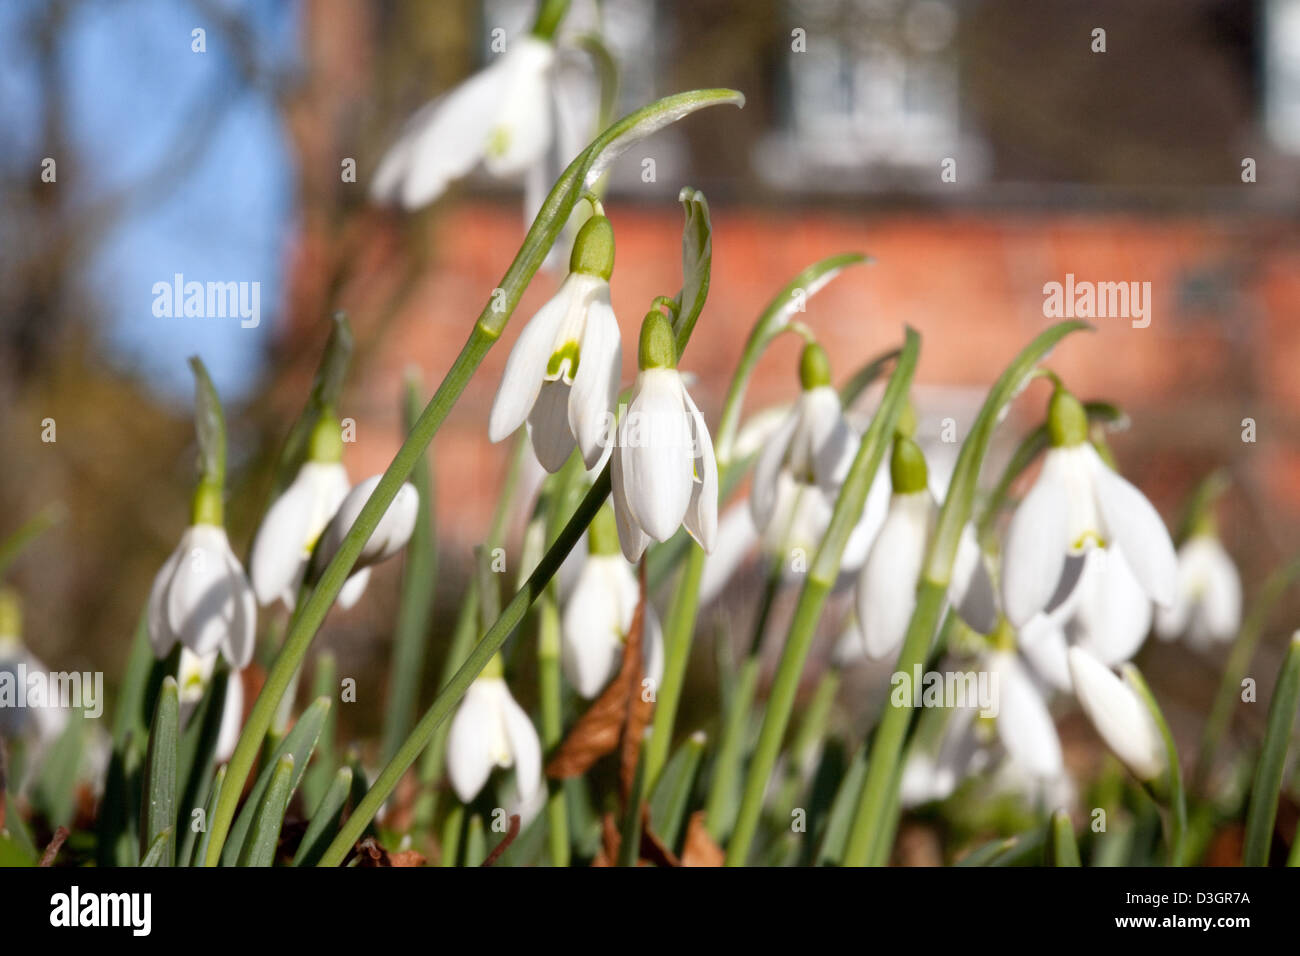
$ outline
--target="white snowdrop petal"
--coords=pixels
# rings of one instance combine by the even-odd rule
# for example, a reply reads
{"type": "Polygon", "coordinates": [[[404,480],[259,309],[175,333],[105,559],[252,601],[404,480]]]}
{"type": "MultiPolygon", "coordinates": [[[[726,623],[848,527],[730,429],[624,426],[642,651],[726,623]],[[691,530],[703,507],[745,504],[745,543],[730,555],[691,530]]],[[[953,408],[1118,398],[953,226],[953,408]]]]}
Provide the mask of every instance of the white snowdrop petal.
{"type": "Polygon", "coordinates": [[[257,604],[255,594],[245,575],[237,557],[229,550],[226,555],[230,585],[233,591],[234,611],[222,649],[234,670],[241,670],[249,665],[252,658],[256,636],[257,604]]]}
{"type": "Polygon", "coordinates": [[[529,800],[541,784],[541,747],[539,737],[531,720],[507,690],[501,701],[506,734],[509,744],[515,771],[516,786],[521,799],[529,800]]]}
{"type": "Polygon", "coordinates": [[[167,616],[169,625],[180,641],[197,654],[206,655],[219,650],[225,642],[234,610],[235,597],[225,556],[227,549],[224,530],[210,525],[197,525],[190,528],[182,539],[182,552],[167,597],[167,616]]]}
{"type": "Polygon", "coordinates": [[[960,535],[949,588],[950,599],[966,624],[979,633],[987,634],[993,631],[997,623],[997,601],[992,582],[984,556],[979,546],[973,526],[968,523],[960,535]]]}
{"type": "Polygon", "coordinates": [[[716,543],[718,518],[718,469],[710,434],[703,416],[687,390],[683,388],[682,394],[689,419],[691,443],[694,450],[693,469],[695,477],[692,485],[690,502],[683,520],[684,527],[699,543],[706,553],[712,553],[716,543]]]}
{"type": "Polygon", "coordinates": [[[623,458],[631,450],[621,446],[615,446],[611,456],[611,472],[612,494],[618,534],[621,550],[628,561],[634,563],[639,561],[649,543],[649,538],[641,528],[625,494],[625,481],[623,465],[623,458]]]}
{"type": "Polygon", "coordinates": [[[1074,647],[1069,651],[1069,661],[1075,693],[1083,710],[1104,742],[1139,779],[1152,780],[1164,771],[1163,744],[1157,745],[1158,731],[1150,714],[1133,689],[1083,648],[1074,647]]]}
{"type": "Polygon", "coordinates": [[[556,340],[573,304],[573,297],[582,294],[582,286],[570,276],[551,299],[528,321],[511,351],[489,417],[489,441],[498,442],[514,433],[528,418],[544,381],[550,359],[556,347],[556,340]]]}
{"type": "Polygon", "coordinates": [[[1139,490],[1096,458],[1094,469],[1097,499],[1108,534],[1123,552],[1138,582],[1157,605],[1168,606],[1174,602],[1177,574],[1177,559],[1168,531],[1156,510],[1139,490]]]}
{"type": "Polygon", "coordinates": [[[229,674],[214,758],[217,763],[226,762],[231,756],[236,746],[242,729],[244,700],[243,683],[239,672],[229,674]]]}
{"type": "Polygon", "coordinates": [[[1207,539],[1209,558],[1204,589],[1201,599],[1201,612],[1206,630],[1212,640],[1229,642],[1240,629],[1242,613],[1242,588],[1239,574],[1230,556],[1215,539],[1207,539]]]}
{"type": "Polygon", "coordinates": [[[548,472],[555,473],[561,469],[575,447],[575,438],[570,430],[568,412],[570,400],[571,386],[560,378],[543,384],[529,417],[530,437],[536,458],[548,472]]]}
{"type": "Polygon", "coordinates": [[[915,493],[895,495],[888,514],[860,575],[857,588],[857,614],[867,655],[875,660],[894,655],[901,646],[916,603],[916,593],[928,540],[934,505],[928,490],[915,493]]]}
{"type": "Polygon", "coordinates": [[[628,411],[629,422],[622,464],[626,500],[641,529],[652,538],[661,541],[668,540],[681,524],[690,502],[693,488],[690,432],[683,399],[684,388],[677,370],[658,368],[643,371],[640,376],[641,386],[628,411]]]}
{"type": "Polygon", "coordinates": [[[472,683],[460,705],[450,727],[447,740],[446,763],[448,776],[457,795],[463,803],[468,803],[480,792],[495,764],[493,744],[501,718],[491,680],[480,679],[472,683]]]}
{"type": "Polygon", "coordinates": [[[336,602],[341,609],[348,610],[356,605],[364,593],[368,584],[371,573],[371,568],[367,567],[354,572],[345,581],[339,592],[336,602]]]}
{"type": "Polygon", "coordinates": [[[496,122],[488,133],[484,161],[485,168],[494,176],[505,177],[518,175],[543,159],[553,137],[553,119],[550,95],[550,73],[554,60],[554,49],[548,42],[526,35],[513,38],[507,53],[503,55],[501,66],[508,78],[497,108],[496,122]]]}
{"type": "Polygon", "coordinates": [[[1065,562],[1067,543],[1067,501],[1063,486],[1056,476],[1053,461],[1054,450],[1048,452],[1039,478],[1017,509],[1009,526],[1003,551],[1002,586],[1003,604],[1007,618],[1018,628],[1045,607],[1057,588],[1065,562]]]}
{"type": "Polygon", "coordinates": [[[1081,583],[1084,602],[1076,608],[1075,617],[1081,628],[1078,643],[1093,653],[1104,665],[1113,666],[1130,659],[1136,654],[1149,633],[1153,616],[1151,600],[1139,585],[1121,551],[1117,549],[1096,549],[1090,560],[1093,566],[1084,573],[1092,577],[1092,583],[1081,583]]]}
{"type": "Polygon", "coordinates": [[[607,565],[611,560],[624,561],[620,556],[591,556],[583,567],[572,594],[565,607],[561,621],[561,663],[566,679],[582,697],[589,699],[597,696],[615,672],[621,655],[622,613],[622,599],[619,588],[613,584],[607,565]]]}
{"type": "Polygon", "coordinates": [[[1068,659],[1068,642],[1064,631],[1053,616],[1037,614],[1019,630],[1017,646],[1035,672],[1055,689],[1069,692],[1072,688],[1068,659]]]}
{"type": "Polygon", "coordinates": [[[999,738],[1015,761],[1037,777],[1054,777],[1063,770],[1063,761],[1059,738],[1044,698],[1013,653],[998,652],[991,655],[988,665],[998,676],[998,711],[996,727],[999,738]]]}
{"type": "Polygon", "coordinates": [[[574,377],[568,404],[568,425],[581,451],[587,469],[595,468],[607,452],[613,438],[611,426],[612,416],[616,403],[622,363],[621,339],[618,324],[609,301],[608,284],[602,283],[603,288],[597,289],[588,307],[586,324],[581,345],[579,367],[574,377]]]}
{"type": "Polygon", "coordinates": [[[382,163],[375,177],[376,191],[382,186],[388,194],[394,190],[394,181],[400,180],[398,196],[405,209],[416,209],[438,198],[452,181],[467,174],[484,155],[489,134],[497,121],[510,76],[498,62],[475,74],[434,102],[423,113],[418,129],[411,130],[408,143],[394,158],[395,171],[386,170],[382,163]]]}
{"type": "Polygon", "coordinates": [[[314,507],[311,475],[301,470],[295,479],[268,510],[254,539],[250,559],[250,573],[258,602],[264,606],[272,604],[284,593],[294,588],[306,562],[304,548],[313,536],[311,526],[314,507]]]}
{"type": "Polygon", "coordinates": [[[699,597],[700,605],[705,606],[718,596],[735,574],[758,543],[758,534],[747,504],[741,503],[729,508],[720,518],[715,546],[708,556],[701,576],[699,597]]]}
{"type": "Polygon", "coordinates": [[[150,643],[155,656],[160,659],[167,656],[179,638],[170,625],[168,609],[169,591],[177,567],[183,554],[179,547],[167,559],[155,577],[151,588],[147,606],[147,624],[150,643]]]}

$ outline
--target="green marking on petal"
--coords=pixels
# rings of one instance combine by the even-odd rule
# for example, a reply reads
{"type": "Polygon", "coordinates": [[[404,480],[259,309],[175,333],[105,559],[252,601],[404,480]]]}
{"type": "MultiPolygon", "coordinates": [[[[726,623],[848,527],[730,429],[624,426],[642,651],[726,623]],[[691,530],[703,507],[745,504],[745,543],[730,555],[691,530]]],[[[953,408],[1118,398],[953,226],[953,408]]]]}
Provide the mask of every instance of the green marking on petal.
{"type": "Polygon", "coordinates": [[[508,129],[503,126],[497,126],[490,134],[488,139],[486,151],[490,156],[499,157],[505,154],[510,144],[510,134],[508,129]]]}
{"type": "Polygon", "coordinates": [[[577,372],[580,356],[580,346],[579,342],[571,340],[564,344],[552,354],[547,366],[546,376],[547,380],[554,380],[563,376],[566,382],[571,384],[577,372]]]}
{"type": "Polygon", "coordinates": [[[1099,547],[1103,549],[1107,547],[1107,542],[1097,531],[1087,531],[1078,537],[1071,545],[1071,550],[1075,552],[1082,552],[1090,540],[1099,547]]]}

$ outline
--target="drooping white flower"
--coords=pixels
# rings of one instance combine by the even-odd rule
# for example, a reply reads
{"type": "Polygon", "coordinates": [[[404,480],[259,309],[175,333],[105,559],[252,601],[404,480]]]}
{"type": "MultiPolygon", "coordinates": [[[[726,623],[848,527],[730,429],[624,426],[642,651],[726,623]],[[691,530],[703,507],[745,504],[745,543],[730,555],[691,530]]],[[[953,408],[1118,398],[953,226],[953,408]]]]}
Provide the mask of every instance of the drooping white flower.
{"type": "Polygon", "coordinates": [[[552,141],[553,128],[550,90],[555,53],[553,44],[529,34],[512,39],[506,51],[485,68],[414,113],[381,161],[371,186],[372,197],[381,202],[397,201],[410,210],[435,200],[452,181],[463,176],[481,162],[490,175],[503,178],[516,176],[539,164],[552,141]]]}
{"type": "MultiPolygon", "coordinates": [[[[858,622],[867,656],[876,660],[899,652],[916,604],[916,592],[938,515],[938,506],[929,485],[927,465],[919,447],[910,437],[896,435],[889,469],[894,490],[884,522],[873,542],[858,580],[856,594],[858,622]]],[[[984,633],[992,630],[996,622],[992,585],[972,529],[966,528],[961,535],[948,592],[950,600],[973,628],[984,633]]]]}
{"type": "Polygon", "coordinates": [[[255,537],[250,558],[250,578],[259,603],[265,607],[278,599],[292,610],[314,546],[348,494],[350,486],[345,467],[338,460],[330,462],[309,460],[303,464],[294,480],[270,507],[255,537]]]}
{"type": "Polygon", "coordinates": [[[530,801],[541,784],[541,747],[537,732],[526,714],[513,698],[501,674],[499,658],[495,658],[484,672],[472,683],[460,705],[449,730],[446,755],[448,776],[461,802],[469,803],[480,792],[494,768],[515,768],[515,796],[523,803],[530,801]]]}
{"type": "Polygon", "coordinates": [[[1175,600],[1171,607],[1159,609],[1156,619],[1156,632],[1159,637],[1168,640],[1184,635],[1193,647],[1203,648],[1217,642],[1231,641],[1240,628],[1242,609],[1242,588],[1239,574],[1231,557],[1215,535],[1204,533],[1192,535],[1179,549],[1175,600]]]}
{"type": "MultiPolygon", "coordinates": [[[[418,493],[410,483],[403,483],[362,549],[347,580],[339,593],[338,602],[345,609],[356,603],[368,582],[371,566],[387,560],[404,548],[414,529],[419,507],[418,493]]],[[[331,561],[382,478],[377,474],[356,485],[345,497],[322,534],[314,556],[316,568],[323,569],[331,561]]]]}
{"type": "MultiPolygon", "coordinates": [[[[38,702],[32,699],[26,699],[21,707],[16,700],[0,702],[0,738],[28,737],[32,742],[31,752],[34,759],[60,736],[67,723],[68,713],[55,694],[38,702]]],[[[24,645],[21,638],[22,624],[21,604],[17,592],[0,586],[0,673],[14,686],[27,679],[23,674],[46,673],[45,665],[24,645]]],[[[34,764],[28,768],[28,777],[36,769],[34,764]]]]}
{"type": "Polygon", "coordinates": [[[557,294],[530,319],[510,354],[490,416],[489,437],[494,443],[506,438],[527,421],[536,457],[548,471],[557,473],[577,444],[589,470],[599,463],[609,447],[613,407],[616,402],[622,358],[620,330],[610,303],[609,283],[614,257],[613,234],[607,217],[595,214],[585,223],[576,238],[570,264],[570,272],[557,294]]]}
{"type": "Polygon", "coordinates": [[[1082,647],[1072,647],[1069,652],[1069,664],[1076,696],[1082,708],[1103,741],[1139,780],[1153,781],[1163,773],[1169,764],[1164,741],[1153,716],[1127,677],[1123,680],[1082,647]]]}
{"type": "Polygon", "coordinates": [[[800,486],[816,489],[832,504],[853,462],[858,440],[846,422],[838,394],[830,383],[829,362],[822,346],[809,342],[803,349],[800,360],[801,395],[797,404],[765,446],[755,465],[750,504],[756,527],[765,532],[777,510],[779,478],[787,476],[800,486]]]}
{"type": "MultiPolygon", "coordinates": [[[[612,514],[603,508],[591,525],[589,536],[591,550],[565,607],[561,622],[562,653],[561,660],[566,679],[583,698],[594,698],[618,671],[637,605],[642,597],[634,568],[620,552],[612,514]]],[[[663,641],[660,623],[652,607],[647,602],[642,637],[643,676],[658,686],[663,675],[663,641]]]]}
{"type": "Polygon", "coordinates": [[[1091,549],[1086,554],[1078,582],[1063,602],[1051,611],[1037,614],[1019,630],[1019,647],[1036,671],[1056,689],[1068,692],[1072,690],[1067,653],[1070,646],[1081,646],[1108,667],[1116,667],[1134,657],[1149,633],[1153,615],[1152,602],[1132,573],[1122,551],[1115,549],[1091,549]]]}
{"type": "MultiPolygon", "coordinates": [[[[181,653],[177,676],[180,716],[183,725],[188,722],[210,686],[218,655],[214,653],[202,657],[183,647],[181,653]]],[[[237,743],[242,726],[244,697],[242,680],[238,671],[228,675],[221,717],[213,758],[219,763],[229,759],[237,743]]]]}
{"type": "Polygon", "coordinates": [[[150,593],[147,614],[149,637],[156,657],[165,657],[178,642],[199,656],[208,656],[220,651],[235,669],[243,669],[251,659],[256,631],[256,599],[239,560],[232,551],[224,528],[214,524],[196,523],[185,531],[178,546],[157,574],[150,593]]]}
{"type": "Polygon", "coordinates": [[[711,441],[704,419],[688,392],[676,367],[676,352],[671,326],[661,311],[648,313],[642,327],[639,351],[639,373],[627,414],[619,429],[619,439],[612,456],[612,492],[620,542],[624,555],[632,562],[639,560],[650,540],[665,541],[682,525],[708,553],[713,549],[717,528],[718,472],[711,441]]]}
{"type": "Polygon", "coordinates": [[[1023,625],[1039,612],[1051,609],[1066,597],[1080,578],[1085,552],[1093,547],[1118,548],[1140,586],[1158,605],[1167,606],[1175,599],[1176,561],[1171,539],[1156,510],[1139,490],[1109,468],[1087,440],[1087,419],[1081,404],[1059,387],[1050,401],[1048,426],[1052,447],[1046,452],[1040,476],[1017,510],[1008,529],[1004,552],[1002,587],[1005,612],[1014,625],[1023,625]]]}

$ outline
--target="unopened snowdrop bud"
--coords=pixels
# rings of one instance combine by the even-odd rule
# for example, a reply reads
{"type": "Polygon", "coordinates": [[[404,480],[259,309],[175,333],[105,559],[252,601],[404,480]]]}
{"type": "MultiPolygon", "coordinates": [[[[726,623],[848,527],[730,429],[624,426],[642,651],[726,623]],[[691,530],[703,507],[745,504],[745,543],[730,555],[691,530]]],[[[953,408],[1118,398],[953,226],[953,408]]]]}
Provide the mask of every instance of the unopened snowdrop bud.
{"type": "Polygon", "coordinates": [[[1170,536],[1154,507],[1139,490],[1107,466],[1087,439],[1087,417],[1080,402],[1059,386],[1049,403],[1048,428],[1050,444],[1039,477],[1018,508],[1008,530],[1004,552],[1002,588],[1005,613],[1017,628],[1067,597],[1079,579],[1086,551],[1095,547],[1120,549],[1142,589],[1158,604],[1166,607],[1175,599],[1176,561],[1170,536]]]}
{"type": "MultiPolygon", "coordinates": [[[[618,671],[640,596],[640,587],[634,568],[621,554],[613,511],[607,504],[598,512],[589,529],[589,555],[580,572],[577,583],[565,607],[562,620],[562,665],[566,679],[583,698],[594,698],[618,671]]],[[[663,643],[661,627],[653,608],[647,603],[641,644],[644,676],[658,685],[663,674],[663,643]]]]}
{"type": "Polygon", "coordinates": [[[1168,767],[1165,743],[1152,715],[1137,691],[1084,649],[1074,646],[1069,652],[1069,664],[1075,693],[1083,710],[1104,742],[1140,781],[1156,782],[1168,767]]]}
{"type": "Polygon", "coordinates": [[[1231,557],[1212,530],[1202,530],[1189,538],[1179,549],[1176,591],[1173,606],[1158,611],[1155,628],[1159,637],[1168,640],[1184,635],[1193,647],[1205,647],[1213,643],[1232,640],[1241,626],[1242,591],[1240,577],[1231,557]]]}
{"type": "Polygon", "coordinates": [[[312,433],[307,459],[290,485],[270,507],[255,537],[250,559],[250,577],[260,605],[268,605],[279,599],[292,610],[314,546],[349,492],[349,480],[342,462],[342,443],[339,421],[331,414],[321,414],[312,433]]]}
{"type": "MultiPolygon", "coordinates": [[[[418,493],[410,483],[403,483],[363,547],[354,566],[354,571],[340,592],[339,603],[346,608],[355,602],[368,577],[369,568],[394,556],[405,546],[413,531],[418,513],[418,493]]],[[[323,533],[314,558],[317,572],[324,569],[333,558],[382,478],[378,474],[360,483],[347,494],[323,533]]]]}
{"type": "MultiPolygon", "coordinates": [[[[156,576],[149,597],[147,617],[151,645],[157,658],[166,657],[177,643],[201,657],[220,651],[234,668],[243,669],[251,659],[256,629],[256,599],[238,559],[232,551],[224,527],[201,521],[185,531],[178,546],[156,576]]],[[[196,514],[210,516],[212,512],[209,502],[201,508],[196,505],[196,514]]],[[[196,499],[206,494],[202,486],[196,499]]]]}
{"type": "Polygon", "coordinates": [[[407,209],[418,208],[438,198],[450,182],[465,175],[480,162],[493,177],[513,177],[541,162],[553,139],[551,95],[555,54],[552,44],[534,35],[512,37],[504,54],[446,94],[415,112],[378,166],[370,192],[380,202],[399,201],[407,209]]]}
{"type": "Polygon", "coordinates": [[[620,426],[618,443],[612,454],[612,489],[620,543],[627,560],[638,561],[651,539],[665,541],[682,525],[708,553],[712,551],[717,528],[718,472],[712,444],[704,418],[689,395],[678,370],[673,328],[663,313],[656,310],[647,315],[642,326],[639,349],[639,373],[625,419],[620,426]]]}
{"type": "Polygon", "coordinates": [[[614,265],[614,239],[609,219],[598,213],[585,222],[574,243],[569,274],[556,295],[531,318],[511,351],[489,419],[489,439],[497,443],[515,432],[526,420],[530,426],[530,436],[538,461],[552,474],[561,468],[577,444],[588,470],[596,467],[609,449],[622,360],[621,335],[610,301],[609,280],[614,265]]]}
{"type": "Polygon", "coordinates": [[[530,801],[541,784],[541,747],[537,732],[526,714],[513,698],[503,678],[500,655],[493,658],[466,692],[450,728],[447,743],[447,771],[454,790],[461,801],[468,803],[478,795],[494,768],[515,768],[515,795],[522,802],[530,801]]]}
{"type": "Polygon", "coordinates": [[[857,447],[857,438],[846,422],[838,394],[831,385],[829,360],[822,346],[809,342],[803,349],[798,366],[802,395],[781,426],[768,442],[755,465],[750,504],[755,525],[761,531],[766,531],[779,509],[782,479],[789,479],[801,486],[812,486],[832,505],[847,474],[857,447]]]}

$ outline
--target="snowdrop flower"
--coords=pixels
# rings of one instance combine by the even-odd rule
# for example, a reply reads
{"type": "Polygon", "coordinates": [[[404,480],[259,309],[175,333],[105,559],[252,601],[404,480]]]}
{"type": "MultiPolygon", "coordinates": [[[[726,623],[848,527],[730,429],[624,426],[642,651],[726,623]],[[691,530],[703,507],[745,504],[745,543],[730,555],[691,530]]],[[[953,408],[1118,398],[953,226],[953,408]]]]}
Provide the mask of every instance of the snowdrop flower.
{"type": "Polygon", "coordinates": [[[1185,634],[1192,647],[1204,648],[1215,642],[1230,641],[1240,628],[1242,608],[1242,590],[1240,578],[1234,563],[1216,535],[1208,530],[1192,535],[1180,548],[1177,555],[1177,578],[1174,602],[1169,608],[1161,608],[1156,618],[1156,633],[1160,638],[1168,640],[1185,634]]]}
{"type": "Polygon", "coordinates": [[[414,113],[380,163],[370,190],[373,198],[381,202],[399,201],[407,209],[416,209],[438,198],[452,181],[463,176],[481,162],[489,174],[499,178],[515,177],[541,162],[553,139],[550,87],[555,56],[553,44],[532,34],[514,38],[506,51],[484,69],[414,113]]]}
{"type": "Polygon", "coordinates": [[[253,591],[219,521],[219,491],[201,484],[196,499],[194,523],[185,531],[178,546],[156,576],[149,597],[147,613],[148,630],[152,647],[157,658],[166,657],[177,643],[203,657],[220,651],[235,669],[242,669],[251,661],[256,629],[256,600],[253,591]],[[216,495],[216,512],[210,498],[216,495]]]}
{"type": "Polygon", "coordinates": [[[1122,680],[1086,650],[1075,646],[1069,650],[1069,664],[1076,695],[1083,710],[1104,742],[1140,781],[1153,782],[1167,769],[1167,753],[1163,738],[1150,711],[1128,679],[1122,680]]]}
{"type": "Polygon", "coordinates": [[[1078,400],[1058,386],[1050,401],[1048,417],[1050,448],[1046,454],[1040,476],[1015,513],[1006,538],[1002,585],[1004,611],[1015,626],[1023,625],[1039,612],[1053,608],[1077,585],[1085,553],[1093,547],[1120,549],[1141,588],[1161,607],[1173,603],[1176,580],[1176,561],[1172,542],[1156,510],[1139,490],[1109,468],[1087,440],[1087,416],[1078,400]]]}
{"type": "MultiPolygon", "coordinates": [[[[910,436],[899,432],[894,439],[889,469],[893,490],[886,516],[863,564],[856,589],[857,615],[866,654],[876,660],[895,654],[901,647],[916,604],[916,593],[928,547],[936,526],[939,508],[929,487],[928,469],[922,450],[910,436]]],[[[961,536],[948,596],[973,629],[989,633],[996,623],[992,585],[972,529],[966,528],[961,536]]]]}
{"type": "Polygon", "coordinates": [[[528,421],[532,444],[538,460],[548,472],[558,472],[577,444],[589,470],[600,462],[608,448],[611,416],[617,397],[622,356],[619,328],[610,303],[609,282],[614,262],[614,241],[609,219],[596,213],[579,230],[570,261],[570,273],[555,296],[530,319],[511,352],[490,416],[489,439],[498,443],[528,421]]]}
{"type": "Polygon", "coordinates": [[[649,312],[642,326],[639,347],[639,374],[612,458],[612,487],[620,544],[628,561],[638,561],[651,539],[666,541],[682,524],[707,552],[712,552],[717,530],[718,470],[705,420],[687,391],[676,365],[676,351],[672,327],[661,311],[649,312]]]}
{"type": "MultiPolygon", "coordinates": [[[[579,574],[577,583],[565,607],[561,623],[562,651],[561,660],[565,677],[582,698],[594,698],[619,670],[632,621],[641,596],[635,569],[621,554],[613,515],[607,504],[598,513],[589,530],[589,555],[579,574]]],[[[652,607],[647,602],[642,639],[643,676],[658,686],[663,674],[663,641],[660,623],[652,607]]]]}
{"type": "Polygon", "coordinates": [[[307,459],[290,485],[270,507],[255,537],[250,558],[250,578],[259,603],[265,607],[278,599],[292,610],[315,544],[349,492],[350,484],[342,461],[342,443],[339,423],[332,414],[322,414],[313,430],[307,459]]]}
{"type": "Polygon", "coordinates": [[[779,477],[788,476],[800,485],[814,487],[833,503],[853,461],[858,440],[846,422],[838,394],[830,383],[829,361],[823,347],[810,341],[801,352],[799,371],[802,392],[799,401],[767,444],[756,462],[750,501],[755,526],[762,532],[768,528],[777,506],[779,477]]]}
{"type": "MultiPolygon", "coordinates": [[[[351,574],[340,591],[338,602],[345,609],[356,603],[368,582],[371,566],[386,561],[404,548],[414,529],[419,507],[418,493],[410,483],[403,483],[359,554],[351,574]]],[[[345,497],[322,534],[314,559],[316,568],[323,569],[331,561],[382,478],[377,474],[358,484],[345,497]]]]}
{"type": "Polygon", "coordinates": [[[1078,582],[1068,597],[1051,612],[1037,614],[1019,630],[1019,647],[1035,670],[1056,689],[1068,692],[1072,690],[1067,653],[1070,646],[1082,647],[1108,667],[1115,667],[1133,658],[1144,642],[1151,627],[1153,612],[1151,600],[1139,585],[1122,552],[1116,549],[1092,549],[1086,554],[1078,582]]]}
{"type": "MultiPolygon", "coordinates": [[[[68,718],[66,710],[54,699],[38,703],[30,699],[22,708],[0,702],[0,738],[13,738],[29,735],[34,742],[33,754],[39,753],[61,735],[68,718]]],[[[44,664],[27,649],[21,640],[22,624],[21,604],[17,593],[11,589],[0,587],[0,672],[17,684],[20,665],[29,674],[47,672],[44,664]]]]}
{"type": "MultiPolygon", "coordinates": [[[[177,676],[181,722],[187,723],[210,686],[218,655],[198,656],[187,648],[182,648],[177,676]]],[[[220,725],[213,758],[219,763],[229,759],[237,743],[242,725],[244,697],[242,680],[238,671],[230,674],[227,680],[220,725]]]]}
{"type": "Polygon", "coordinates": [[[520,803],[528,803],[541,785],[541,750],[539,737],[531,721],[511,695],[503,678],[500,656],[495,656],[466,692],[449,730],[446,759],[449,778],[458,797],[465,803],[472,801],[485,784],[493,768],[515,768],[515,795],[520,803]]]}

